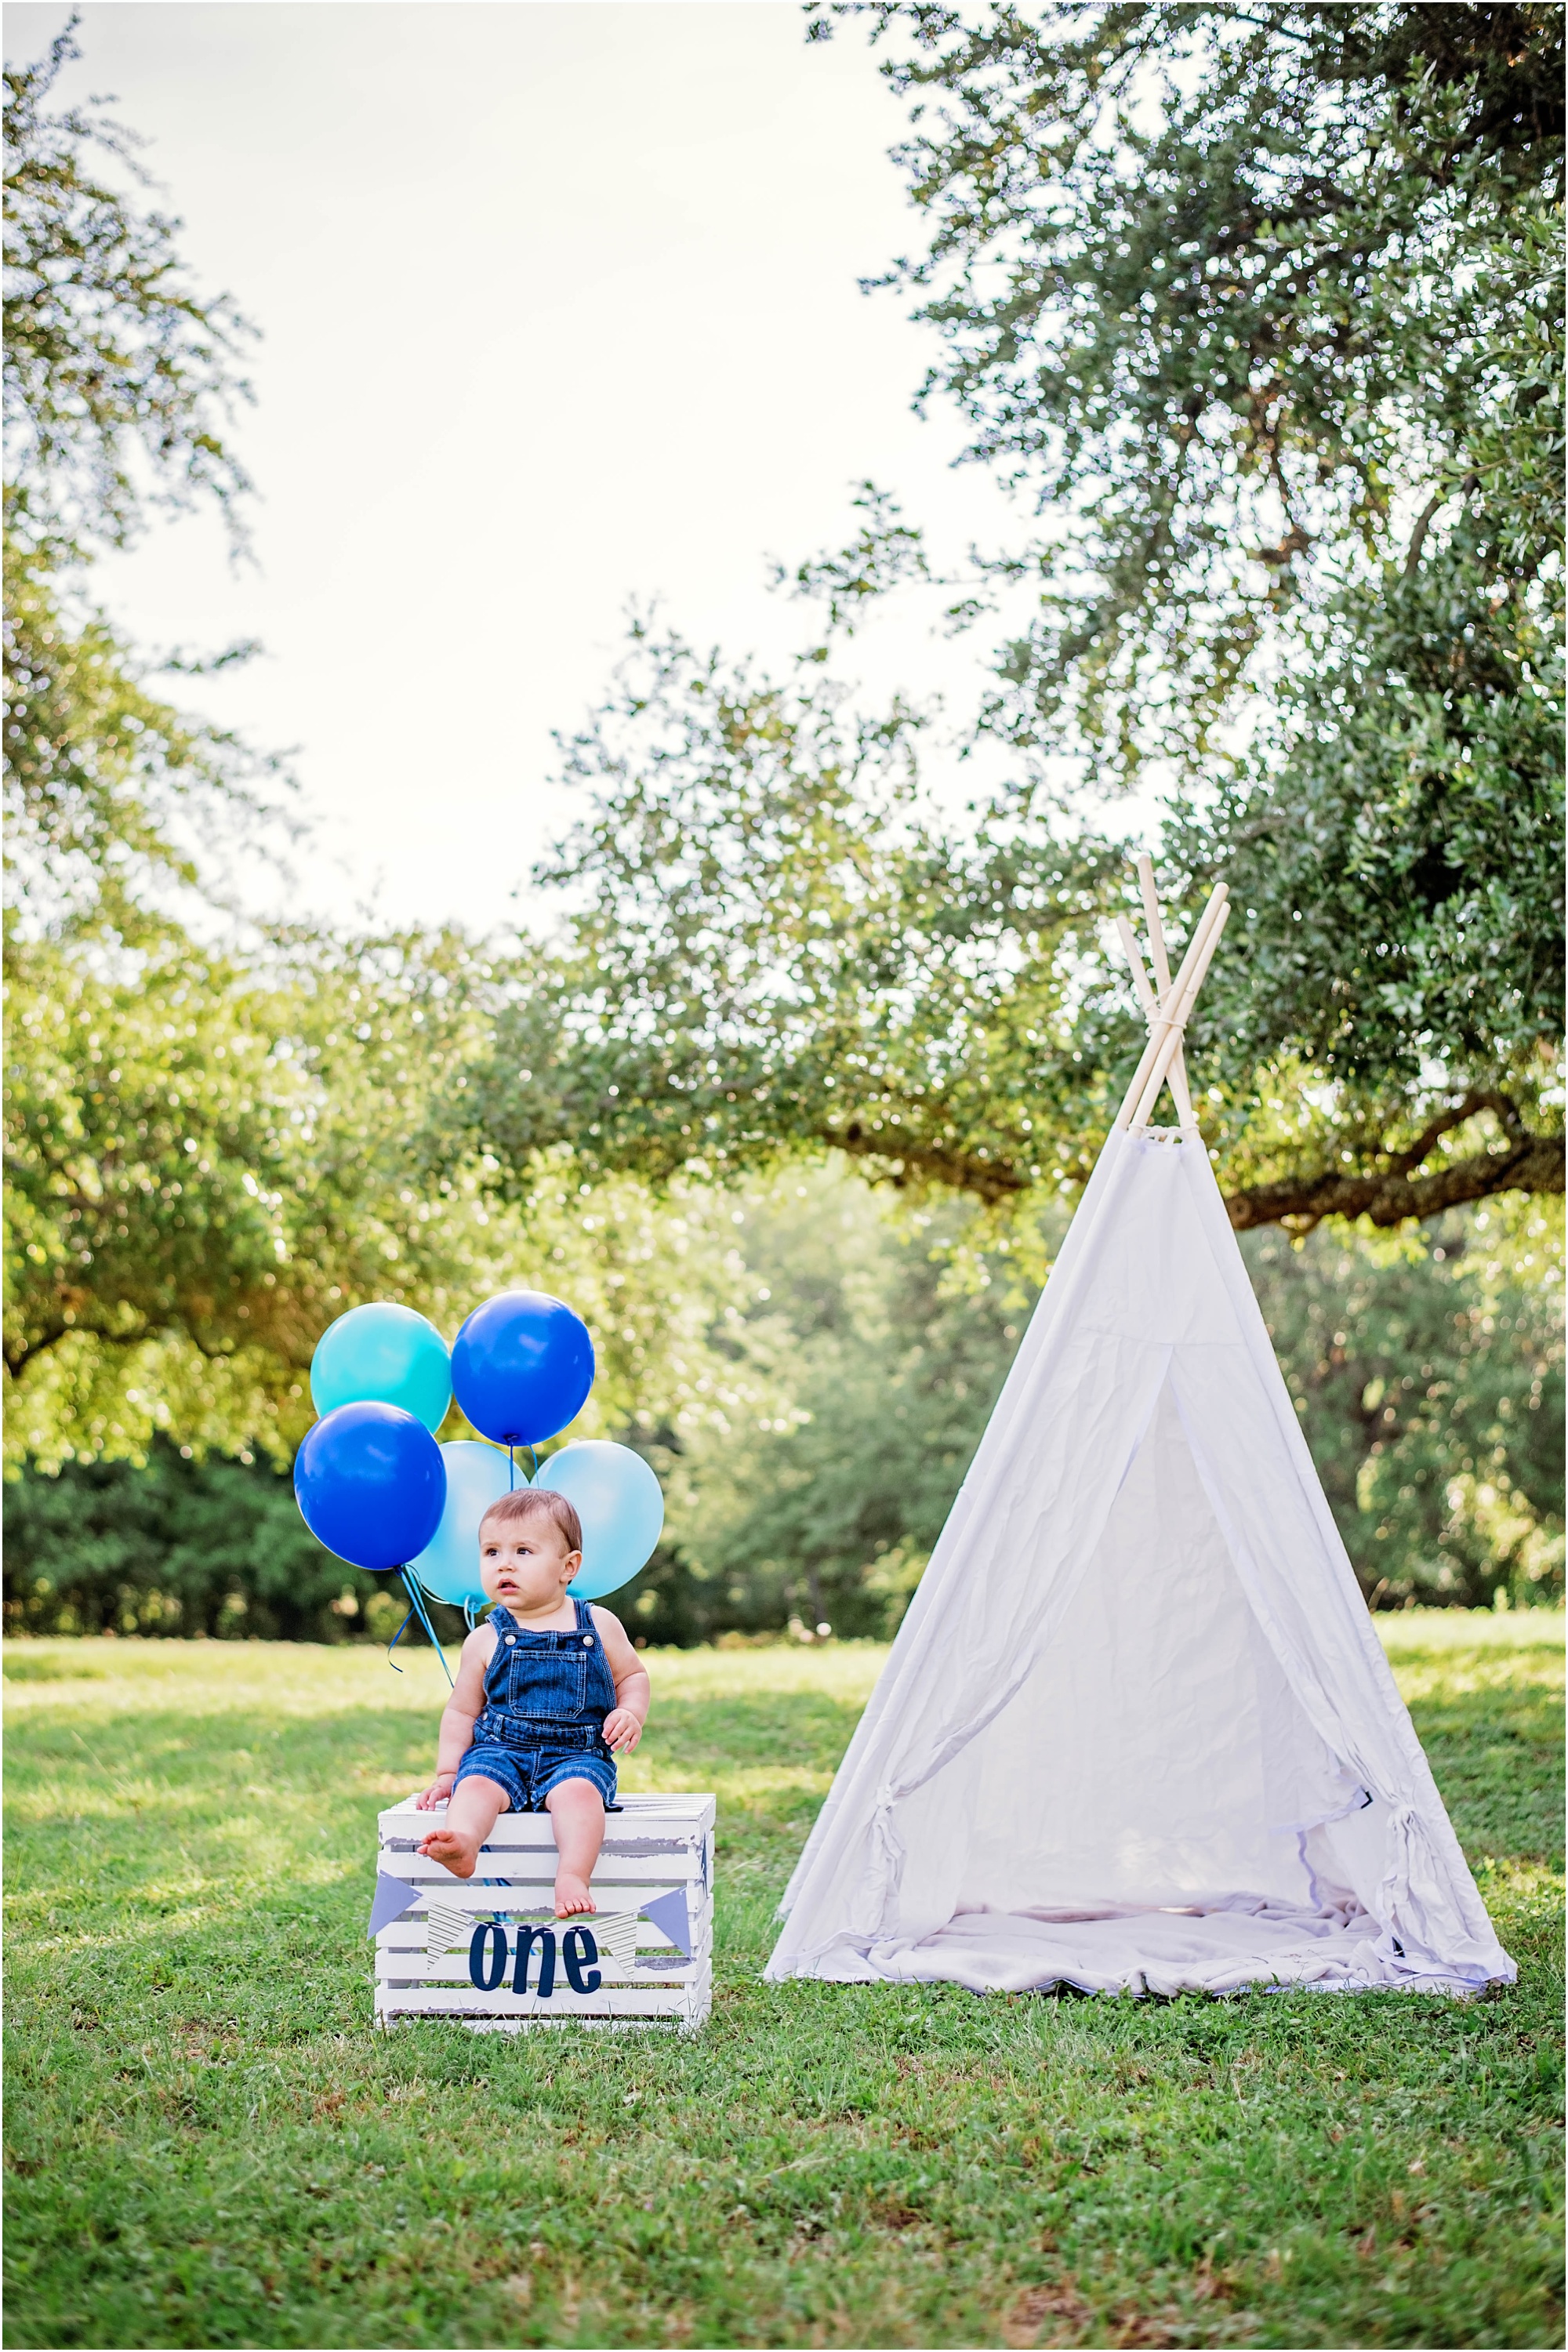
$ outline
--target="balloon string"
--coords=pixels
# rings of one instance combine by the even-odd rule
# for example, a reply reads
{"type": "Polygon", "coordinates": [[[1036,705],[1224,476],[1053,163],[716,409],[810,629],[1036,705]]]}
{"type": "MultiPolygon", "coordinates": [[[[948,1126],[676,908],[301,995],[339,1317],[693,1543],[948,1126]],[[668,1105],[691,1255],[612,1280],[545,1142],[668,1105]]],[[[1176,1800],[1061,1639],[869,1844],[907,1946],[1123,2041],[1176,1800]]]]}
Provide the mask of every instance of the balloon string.
{"type": "Polygon", "coordinates": [[[508,1449],[509,1469],[509,1491],[514,1490],[516,1482],[516,1468],[514,1448],[509,1444],[508,1449]]]}
{"type": "Polygon", "coordinates": [[[402,1577],[415,1611],[431,1643],[442,1664],[449,1686],[455,1687],[450,1669],[447,1663],[443,1650],[425,1608],[417,1580],[405,1567],[402,1572],[402,1577]]]}
{"type": "Polygon", "coordinates": [[[403,1671],[393,1657],[392,1653],[414,1615],[414,1611],[411,1605],[405,1617],[388,1646],[387,1653],[388,1662],[394,1670],[401,1675],[403,1671]]]}

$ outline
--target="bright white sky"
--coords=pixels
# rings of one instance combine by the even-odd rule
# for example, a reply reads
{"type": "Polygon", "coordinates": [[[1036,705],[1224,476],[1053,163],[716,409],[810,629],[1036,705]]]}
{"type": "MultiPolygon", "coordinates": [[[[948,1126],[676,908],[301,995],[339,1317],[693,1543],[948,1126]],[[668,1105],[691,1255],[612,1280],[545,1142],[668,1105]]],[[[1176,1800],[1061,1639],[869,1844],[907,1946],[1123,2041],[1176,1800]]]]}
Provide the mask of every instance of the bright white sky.
{"type": "MultiPolygon", "coordinates": [[[[550,732],[577,725],[614,662],[627,599],[658,596],[688,634],[738,652],[794,642],[802,615],[764,590],[767,556],[794,560],[849,537],[849,485],[868,474],[897,492],[949,551],[1001,534],[1005,509],[982,471],[950,467],[962,436],[951,414],[921,425],[909,405],[932,347],[896,295],[862,296],[856,282],[921,240],[888,149],[904,121],[856,28],[808,48],[798,7],[770,0],[87,0],[62,101],[109,91],[153,144],[146,156],[205,287],[228,289],[263,331],[237,446],[262,494],[253,514],[258,569],[232,572],[214,521],[163,526],[97,576],[113,614],[143,644],[208,648],[254,635],[268,656],[236,676],[185,685],[186,698],[272,747],[295,746],[313,839],[300,867],[302,898],[321,915],[491,925],[520,913],[512,890],[571,815],[550,732]]],[[[935,647],[912,613],[884,628],[867,665],[917,689],[973,668],[983,646],[935,647]]],[[[38,55],[68,12],[29,2],[7,9],[7,55],[38,55]]]]}

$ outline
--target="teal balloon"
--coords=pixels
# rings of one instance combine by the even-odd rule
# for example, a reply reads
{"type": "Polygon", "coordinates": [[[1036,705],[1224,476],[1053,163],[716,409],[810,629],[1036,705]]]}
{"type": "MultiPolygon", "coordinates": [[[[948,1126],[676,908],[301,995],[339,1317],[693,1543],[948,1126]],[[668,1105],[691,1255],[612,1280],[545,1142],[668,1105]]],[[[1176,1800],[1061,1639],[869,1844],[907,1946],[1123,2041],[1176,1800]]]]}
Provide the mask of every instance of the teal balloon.
{"type": "Polygon", "coordinates": [[[652,1556],[663,1529],[664,1504],[659,1480],[647,1461],[633,1450],[610,1441],[586,1440],[569,1444],[542,1465],[533,1484],[560,1493],[575,1507],[584,1529],[583,1565],[569,1588],[573,1597],[589,1601],[604,1597],[632,1579],[652,1556]]]}
{"type": "Polygon", "coordinates": [[[440,1427],[451,1401],[450,1358],[447,1345],[432,1322],[411,1308],[391,1302],[378,1302],[352,1309],[329,1327],[317,1345],[310,1369],[311,1398],[322,1417],[344,1403],[374,1401],[393,1405],[414,1415],[432,1433],[440,1427]]]}
{"type": "Polygon", "coordinates": [[[478,1537],[480,1521],[490,1505],[507,1493],[512,1481],[506,1454],[493,1445],[464,1439],[442,1445],[439,1450],[447,1471],[446,1502],[440,1524],[427,1549],[410,1563],[423,1586],[435,1598],[457,1606],[468,1604],[477,1611],[490,1605],[479,1578],[478,1537]]]}

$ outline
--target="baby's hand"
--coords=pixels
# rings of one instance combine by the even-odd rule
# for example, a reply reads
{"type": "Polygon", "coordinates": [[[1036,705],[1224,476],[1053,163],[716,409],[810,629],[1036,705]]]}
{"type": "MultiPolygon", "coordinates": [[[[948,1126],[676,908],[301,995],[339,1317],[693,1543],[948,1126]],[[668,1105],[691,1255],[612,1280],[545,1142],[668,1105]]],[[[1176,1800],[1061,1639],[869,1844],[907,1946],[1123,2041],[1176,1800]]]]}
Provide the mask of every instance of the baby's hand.
{"type": "Polygon", "coordinates": [[[618,1706],[605,1717],[603,1736],[607,1745],[616,1752],[629,1754],[634,1751],[639,1742],[643,1727],[642,1720],[629,1709],[618,1706]]]}
{"type": "Polygon", "coordinates": [[[450,1795],[455,1778],[453,1773],[437,1773],[429,1786],[418,1794],[415,1801],[417,1810],[430,1810],[447,1801],[450,1795]]]}

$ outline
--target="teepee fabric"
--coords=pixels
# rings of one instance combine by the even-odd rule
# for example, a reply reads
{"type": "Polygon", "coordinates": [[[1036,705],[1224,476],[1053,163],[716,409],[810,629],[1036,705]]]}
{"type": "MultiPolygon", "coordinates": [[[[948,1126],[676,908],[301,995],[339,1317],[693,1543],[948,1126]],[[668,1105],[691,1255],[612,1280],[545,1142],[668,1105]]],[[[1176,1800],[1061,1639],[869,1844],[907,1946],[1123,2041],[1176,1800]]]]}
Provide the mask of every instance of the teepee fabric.
{"type": "Polygon", "coordinates": [[[1492,1929],[1378,1642],[1301,1433],[1196,1131],[1113,1130],[946,1526],[786,1894],[770,1978],[951,1980],[983,1991],[1070,1983],[1088,1990],[1229,1990],[1253,1982],[1468,1990],[1516,1974],[1492,1929]]]}

